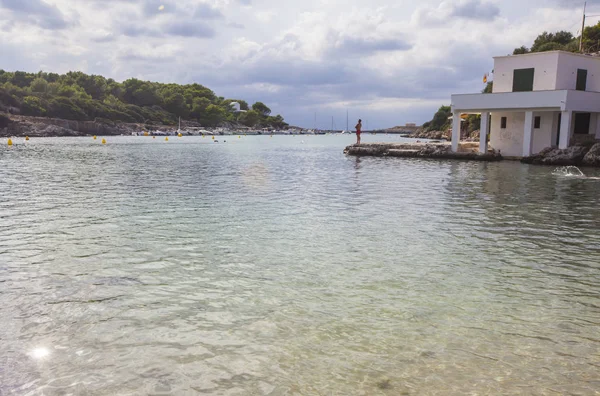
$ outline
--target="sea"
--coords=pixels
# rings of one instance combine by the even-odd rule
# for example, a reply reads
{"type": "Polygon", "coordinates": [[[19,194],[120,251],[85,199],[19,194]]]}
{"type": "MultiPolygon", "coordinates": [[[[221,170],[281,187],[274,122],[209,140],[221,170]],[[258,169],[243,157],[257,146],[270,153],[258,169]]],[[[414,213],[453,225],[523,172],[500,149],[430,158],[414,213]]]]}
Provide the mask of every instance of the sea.
{"type": "MultiPolygon", "coordinates": [[[[99,137],[14,139],[12,148],[0,139],[0,396],[15,395],[599,395],[600,386],[600,170],[581,168],[581,172],[504,161],[496,163],[345,156],[342,149],[355,141],[354,135],[236,136],[163,138],[139,137],[99,137]]],[[[363,134],[363,142],[405,141],[399,136],[363,134]]]]}

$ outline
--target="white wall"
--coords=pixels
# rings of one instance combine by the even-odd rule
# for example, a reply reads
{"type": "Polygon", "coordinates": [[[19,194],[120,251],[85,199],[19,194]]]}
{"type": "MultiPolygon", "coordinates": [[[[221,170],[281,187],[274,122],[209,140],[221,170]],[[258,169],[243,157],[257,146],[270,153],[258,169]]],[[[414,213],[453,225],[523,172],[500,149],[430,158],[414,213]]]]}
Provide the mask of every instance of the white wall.
{"type": "MultiPolygon", "coordinates": [[[[525,112],[493,112],[492,116],[490,141],[491,147],[501,152],[504,157],[523,157],[523,144],[525,117],[525,112]],[[501,117],[507,117],[507,129],[501,129],[501,117]]],[[[533,129],[533,139],[532,154],[537,154],[542,150],[553,145],[552,138],[556,139],[556,133],[553,134],[553,129],[556,124],[558,116],[558,112],[533,112],[534,117],[540,116],[541,120],[540,129],[533,129]]]]}
{"type": "Polygon", "coordinates": [[[520,55],[505,57],[498,57],[494,58],[494,80],[493,93],[512,92],[513,84],[513,70],[520,69],[535,68],[533,91],[555,90],[556,86],[559,52],[546,52],[520,55]]]}
{"type": "Polygon", "coordinates": [[[541,122],[539,130],[534,128],[533,133],[533,139],[532,154],[537,154],[545,148],[553,146],[552,139],[553,134],[552,130],[554,123],[553,121],[554,115],[559,113],[551,112],[534,112],[534,117],[541,116],[541,122]]]}
{"type": "Polygon", "coordinates": [[[500,151],[503,156],[508,157],[522,157],[523,151],[523,143],[525,112],[513,112],[509,113],[501,112],[493,112],[491,115],[492,119],[491,124],[490,144],[493,149],[500,151]],[[501,117],[507,117],[507,129],[501,129],[501,117]]]}
{"type": "Polygon", "coordinates": [[[600,57],[595,57],[564,53],[559,53],[558,70],[556,89],[565,90],[576,90],[577,69],[583,69],[588,70],[586,91],[600,92],[600,57]]]}

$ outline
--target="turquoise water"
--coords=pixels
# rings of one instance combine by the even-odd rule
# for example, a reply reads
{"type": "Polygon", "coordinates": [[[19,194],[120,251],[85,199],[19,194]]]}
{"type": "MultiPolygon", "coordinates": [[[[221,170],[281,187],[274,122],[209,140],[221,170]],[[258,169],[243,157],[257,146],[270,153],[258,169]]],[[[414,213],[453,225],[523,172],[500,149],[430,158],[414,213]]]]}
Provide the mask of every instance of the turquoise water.
{"type": "MultiPolygon", "coordinates": [[[[0,395],[334,395],[598,394],[600,387],[600,183],[598,170],[582,169],[589,178],[554,175],[553,168],[535,167],[513,162],[490,163],[346,157],[341,152],[354,136],[218,137],[219,143],[198,137],[171,138],[169,142],[145,137],[110,137],[106,146],[87,138],[16,139],[14,147],[0,146],[0,395]]],[[[364,141],[401,140],[394,136],[365,136],[364,141]]]]}

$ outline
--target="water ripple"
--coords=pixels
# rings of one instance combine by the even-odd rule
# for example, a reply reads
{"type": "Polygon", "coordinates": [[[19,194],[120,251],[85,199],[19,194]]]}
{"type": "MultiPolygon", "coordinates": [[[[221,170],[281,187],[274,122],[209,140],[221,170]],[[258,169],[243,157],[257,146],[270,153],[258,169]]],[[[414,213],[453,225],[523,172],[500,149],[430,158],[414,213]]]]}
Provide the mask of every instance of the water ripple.
{"type": "Polygon", "coordinates": [[[452,161],[345,157],[340,151],[350,137],[305,136],[301,139],[289,137],[249,137],[218,145],[190,136],[167,143],[127,137],[112,138],[105,147],[85,138],[34,139],[11,149],[0,147],[0,316],[0,395],[117,394],[341,394],[345,395],[594,394],[598,389],[600,290],[599,180],[597,171],[583,170],[590,178],[567,178],[548,169],[509,162],[486,164],[452,161]]]}

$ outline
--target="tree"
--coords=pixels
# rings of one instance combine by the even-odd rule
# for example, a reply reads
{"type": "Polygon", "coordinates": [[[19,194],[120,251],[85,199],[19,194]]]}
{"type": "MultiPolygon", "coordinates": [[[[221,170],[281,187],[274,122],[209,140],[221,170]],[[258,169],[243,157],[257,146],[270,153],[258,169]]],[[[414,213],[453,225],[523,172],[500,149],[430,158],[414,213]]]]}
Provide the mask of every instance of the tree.
{"type": "Polygon", "coordinates": [[[181,93],[173,92],[167,95],[164,99],[164,109],[180,117],[187,117],[189,113],[189,109],[187,106],[184,96],[181,93]]]}
{"type": "Polygon", "coordinates": [[[489,81],[486,86],[483,90],[482,93],[492,93],[493,91],[493,81],[489,81]]]}
{"type": "Polygon", "coordinates": [[[529,53],[530,51],[526,46],[522,46],[518,48],[517,48],[513,51],[513,55],[517,55],[529,53]]]}
{"type": "Polygon", "coordinates": [[[257,102],[252,105],[252,110],[264,117],[270,115],[271,111],[271,109],[267,107],[264,103],[260,102],[257,102]]]}
{"type": "Polygon", "coordinates": [[[22,88],[28,87],[35,78],[33,74],[28,73],[20,71],[16,71],[12,76],[11,82],[15,85],[22,88]]]}
{"type": "Polygon", "coordinates": [[[241,99],[225,99],[216,95],[213,91],[199,84],[177,85],[130,79],[122,83],[96,75],[90,75],[80,72],[70,72],[62,75],[44,72],[30,73],[19,71],[11,73],[0,69],[0,108],[15,107],[25,114],[80,120],[91,120],[98,118],[127,122],[144,122],[174,125],[179,117],[192,117],[207,126],[218,126],[227,121],[236,122],[238,117],[248,125],[287,126],[282,116],[270,117],[271,110],[262,102],[255,103],[254,110],[249,110],[248,103],[241,99]],[[240,104],[241,109],[248,112],[240,115],[231,111],[230,103],[234,100],[240,104]]]}
{"type": "Polygon", "coordinates": [[[249,127],[253,127],[256,125],[260,122],[260,115],[257,111],[253,110],[249,110],[241,115],[239,121],[243,124],[249,127]]]}
{"type": "Polygon", "coordinates": [[[446,130],[450,127],[450,123],[449,118],[451,115],[451,106],[441,106],[435,114],[432,120],[428,123],[427,131],[442,131],[446,130]]]}
{"type": "Polygon", "coordinates": [[[32,82],[30,86],[32,92],[41,94],[45,94],[48,90],[48,82],[44,79],[39,77],[32,81],[32,82]]]}
{"type": "Polygon", "coordinates": [[[585,28],[583,34],[583,42],[584,52],[591,53],[600,51],[600,21],[597,25],[591,26],[585,28]]]}
{"type": "Polygon", "coordinates": [[[24,98],[21,108],[21,110],[24,115],[35,116],[42,116],[46,115],[46,110],[44,104],[41,99],[34,96],[28,96],[24,98]]]}
{"type": "Polygon", "coordinates": [[[206,108],[200,119],[201,123],[206,126],[218,126],[226,117],[226,113],[223,108],[213,104],[209,104],[206,108]]]}

